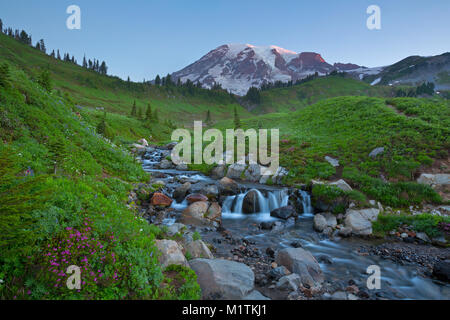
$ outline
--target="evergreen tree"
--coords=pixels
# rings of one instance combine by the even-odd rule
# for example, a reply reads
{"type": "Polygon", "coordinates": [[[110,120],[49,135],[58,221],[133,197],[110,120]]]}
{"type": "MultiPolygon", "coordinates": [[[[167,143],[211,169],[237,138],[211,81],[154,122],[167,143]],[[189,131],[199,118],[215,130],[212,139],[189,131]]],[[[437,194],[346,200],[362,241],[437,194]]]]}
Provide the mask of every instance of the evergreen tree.
{"type": "Polygon", "coordinates": [[[61,57],[59,49],[57,51],[57,59],[60,60],[61,60],[61,57]]]}
{"type": "Polygon", "coordinates": [[[234,122],[235,128],[240,128],[241,126],[240,120],[237,110],[236,106],[234,109],[234,122]]]}
{"type": "Polygon", "coordinates": [[[137,112],[136,105],[136,101],[134,101],[132,109],[131,114],[132,117],[136,117],[137,112]]]}
{"type": "Polygon", "coordinates": [[[260,103],[260,93],[258,89],[259,88],[254,87],[250,87],[245,97],[246,97],[246,99],[253,103],[257,104],[260,103]]]}
{"type": "Polygon", "coordinates": [[[161,79],[159,75],[157,75],[155,79],[155,85],[159,86],[161,83],[161,79]]]}
{"type": "Polygon", "coordinates": [[[211,123],[211,117],[210,110],[208,110],[207,113],[205,123],[206,121],[206,125],[207,124],[211,123]]]}
{"type": "Polygon", "coordinates": [[[83,65],[82,63],[83,68],[87,68],[88,66],[86,58],[86,57],[84,54],[83,61],[83,65]]]}
{"type": "Polygon", "coordinates": [[[55,52],[53,49],[50,55],[52,58],[55,58],[55,52]]]}
{"type": "Polygon", "coordinates": [[[165,77],[165,85],[167,86],[171,86],[173,83],[171,79],[171,75],[170,74],[166,74],[168,75],[165,77]]]}
{"type": "Polygon", "coordinates": [[[153,114],[153,117],[152,117],[155,122],[159,122],[159,120],[158,111],[156,107],[153,114]]]}
{"type": "Polygon", "coordinates": [[[48,69],[44,69],[40,74],[38,79],[38,83],[48,92],[50,93],[52,90],[52,83],[50,71],[48,69]]]}
{"type": "Polygon", "coordinates": [[[147,107],[146,114],[146,120],[151,120],[152,116],[152,111],[150,103],[149,102],[147,107]]]}
{"type": "Polygon", "coordinates": [[[100,64],[100,68],[99,70],[100,74],[105,75],[107,74],[107,69],[108,69],[106,65],[105,61],[102,61],[101,66],[100,64]]]}
{"type": "Polygon", "coordinates": [[[3,33],[3,23],[1,19],[0,20],[0,32],[3,33]]]}
{"type": "Polygon", "coordinates": [[[40,45],[40,50],[44,53],[46,53],[46,47],[44,43],[44,40],[42,39],[39,41],[40,45]]]}
{"type": "Polygon", "coordinates": [[[138,119],[142,119],[143,116],[142,111],[142,110],[139,106],[138,111],[138,119]]]}
{"type": "Polygon", "coordinates": [[[4,87],[8,87],[10,79],[9,78],[9,68],[8,64],[4,63],[0,65],[0,86],[4,87]]]}

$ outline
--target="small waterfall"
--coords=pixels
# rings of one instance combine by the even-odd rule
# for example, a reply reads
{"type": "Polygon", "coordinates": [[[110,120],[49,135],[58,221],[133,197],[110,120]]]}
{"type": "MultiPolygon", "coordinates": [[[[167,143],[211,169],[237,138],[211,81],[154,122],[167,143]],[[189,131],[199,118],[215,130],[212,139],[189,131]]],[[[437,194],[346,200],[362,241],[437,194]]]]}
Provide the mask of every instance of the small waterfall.
{"type": "Polygon", "coordinates": [[[299,192],[302,198],[302,202],[303,210],[304,214],[312,214],[314,213],[312,208],[310,195],[305,191],[301,190],[299,190],[299,192]]]}

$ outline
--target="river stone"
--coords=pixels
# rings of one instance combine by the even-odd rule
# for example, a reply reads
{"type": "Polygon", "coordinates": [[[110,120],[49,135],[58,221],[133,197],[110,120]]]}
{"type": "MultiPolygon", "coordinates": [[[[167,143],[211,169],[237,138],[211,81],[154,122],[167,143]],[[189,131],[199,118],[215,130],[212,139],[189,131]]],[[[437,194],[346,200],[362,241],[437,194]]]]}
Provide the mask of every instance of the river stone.
{"type": "Polygon", "coordinates": [[[417,238],[423,241],[423,242],[430,243],[431,241],[427,235],[426,233],[422,232],[417,232],[416,234],[416,238],[417,238]]]}
{"type": "Polygon", "coordinates": [[[217,223],[221,224],[222,216],[222,209],[220,205],[216,202],[212,202],[207,211],[205,218],[211,221],[217,222],[217,223]]]}
{"type": "Polygon", "coordinates": [[[197,280],[201,288],[203,299],[212,300],[241,300],[253,291],[255,277],[253,272],[246,264],[220,259],[194,259],[189,262],[190,266],[195,272],[197,276],[197,280]]]}
{"type": "Polygon", "coordinates": [[[190,204],[182,213],[182,221],[188,224],[191,223],[197,224],[205,222],[205,218],[204,217],[209,207],[209,203],[205,201],[200,201],[190,204]]]}
{"type": "Polygon", "coordinates": [[[313,222],[313,226],[315,230],[322,233],[327,226],[327,221],[324,216],[320,214],[316,214],[314,217],[313,222]]]}
{"type": "Polygon", "coordinates": [[[164,159],[160,162],[159,167],[161,169],[168,169],[172,167],[172,163],[168,160],[167,159],[164,159]]]}
{"type": "Polygon", "coordinates": [[[223,195],[233,195],[238,193],[239,189],[239,187],[237,183],[233,180],[227,177],[223,177],[218,183],[219,183],[219,190],[222,196],[223,195]]]}
{"type": "Polygon", "coordinates": [[[348,227],[343,227],[339,229],[338,234],[338,235],[342,237],[346,237],[350,236],[352,232],[352,228],[348,227]]]}
{"type": "Polygon", "coordinates": [[[299,275],[301,279],[301,283],[305,286],[315,287],[320,285],[324,280],[324,277],[321,269],[319,264],[316,260],[311,254],[311,253],[301,248],[287,248],[277,252],[275,259],[278,265],[284,266],[290,271],[299,275]]]}
{"type": "Polygon", "coordinates": [[[353,189],[348,185],[346,181],[342,179],[339,180],[334,182],[329,183],[329,185],[334,186],[335,186],[343,191],[352,191],[353,189]]]}
{"type": "Polygon", "coordinates": [[[383,153],[384,153],[384,147],[379,147],[374,149],[369,153],[369,157],[374,158],[383,153]]]}
{"type": "Polygon", "coordinates": [[[259,164],[250,164],[244,174],[245,178],[245,180],[252,182],[257,182],[260,180],[261,176],[261,170],[259,164]]]}
{"type": "Polygon", "coordinates": [[[189,204],[191,204],[195,202],[202,201],[208,201],[208,199],[205,195],[198,193],[194,193],[196,194],[191,194],[186,197],[186,201],[187,200],[189,204]]]}
{"type": "Polygon", "coordinates": [[[182,252],[181,248],[176,241],[170,240],[156,240],[156,246],[161,253],[161,255],[157,258],[163,269],[172,264],[179,265],[188,266],[188,262],[182,252]]]}
{"type": "Polygon", "coordinates": [[[250,190],[245,196],[243,200],[242,209],[243,213],[249,214],[253,213],[257,213],[261,211],[260,204],[259,206],[258,192],[255,190],[250,190]]]}
{"type": "Polygon", "coordinates": [[[224,177],[226,172],[226,165],[217,165],[211,172],[211,177],[214,179],[220,179],[224,177]]]}
{"type": "Polygon", "coordinates": [[[268,276],[272,279],[276,280],[277,281],[281,278],[287,275],[291,274],[291,273],[287,268],[283,266],[279,266],[269,271],[268,276]]]}
{"type": "Polygon", "coordinates": [[[201,240],[196,240],[188,243],[185,247],[186,251],[189,252],[193,259],[194,258],[199,258],[214,259],[214,257],[211,252],[210,250],[205,243],[201,240]]]}
{"type": "Polygon", "coordinates": [[[242,300],[271,300],[271,299],[263,295],[258,291],[257,290],[253,290],[250,294],[243,298],[245,299],[242,300]]]}
{"type": "Polygon", "coordinates": [[[325,160],[329,163],[334,167],[338,167],[339,165],[339,160],[328,156],[325,156],[325,160]]]}
{"type": "Polygon", "coordinates": [[[191,187],[191,183],[189,182],[187,182],[177,187],[173,193],[173,198],[179,203],[183,201],[187,193],[191,187]]]}
{"type": "Polygon", "coordinates": [[[296,217],[297,215],[296,211],[294,207],[290,205],[286,206],[284,206],[273,210],[270,212],[270,216],[271,216],[286,220],[290,218],[291,217],[296,217]]]}
{"type": "Polygon", "coordinates": [[[368,209],[364,209],[358,210],[348,209],[345,216],[345,226],[351,228],[353,233],[357,235],[368,235],[372,234],[372,224],[371,222],[376,220],[379,213],[379,209],[372,208],[368,209]]]}
{"type": "Polygon", "coordinates": [[[298,290],[298,286],[302,283],[301,278],[298,274],[293,273],[288,275],[287,275],[280,278],[276,284],[276,287],[280,290],[296,291],[298,290]]]}
{"type": "Polygon", "coordinates": [[[167,207],[171,205],[173,200],[171,199],[167,196],[161,193],[154,193],[151,199],[151,204],[155,206],[160,206],[167,207]]]}
{"type": "Polygon", "coordinates": [[[177,165],[176,165],[175,169],[181,171],[187,171],[188,169],[188,167],[186,163],[181,163],[177,165]]]}
{"type": "Polygon", "coordinates": [[[173,223],[172,225],[168,226],[167,233],[167,235],[172,236],[173,236],[178,233],[182,233],[184,229],[185,230],[186,230],[186,226],[184,224],[180,223],[173,223]]]}
{"type": "Polygon", "coordinates": [[[231,179],[240,179],[242,174],[244,171],[246,167],[246,164],[236,163],[234,163],[228,167],[228,170],[226,176],[227,177],[231,179]]]}
{"type": "Polygon", "coordinates": [[[341,291],[338,291],[336,292],[331,295],[331,299],[334,300],[347,300],[347,294],[345,292],[341,291]]]}
{"type": "Polygon", "coordinates": [[[327,225],[327,226],[331,228],[335,228],[337,225],[337,220],[335,215],[331,213],[328,212],[320,214],[326,219],[327,225]]]}
{"type": "Polygon", "coordinates": [[[213,185],[209,185],[201,189],[199,192],[204,195],[210,199],[217,199],[219,192],[218,188],[216,185],[212,184],[213,185]]]}
{"type": "Polygon", "coordinates": [[[445,282],[450,283],[450,260],[446,260],[444,261],[440,261],[435,264],[433,268],[433,276],[440,280],[445,282]]]}
{"type": "Polygon", "coordinates": [[[144,138],[143,138],[139,140],[138,143],[143,146],[147,147],[149,146],[147,140],[144,138]]]}

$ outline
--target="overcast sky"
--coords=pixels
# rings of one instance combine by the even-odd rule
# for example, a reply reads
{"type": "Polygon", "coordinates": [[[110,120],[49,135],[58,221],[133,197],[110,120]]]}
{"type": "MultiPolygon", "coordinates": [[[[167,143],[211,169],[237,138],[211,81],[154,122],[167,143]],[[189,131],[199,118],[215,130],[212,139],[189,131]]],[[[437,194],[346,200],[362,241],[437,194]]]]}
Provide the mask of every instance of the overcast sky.
{"type": "Polygon", "coordinates": [[[227,43],[249,43],[255,45],[276,45],[296,52],[311,51],[320,53],[327,62],[350,62],[370,67],[381,66],[391,64],[410,55],[434,55],[450,51],[450,0],[348,0],[294,1],[234,0],[130,0],[126,1],[86,0],[15,0],[0,2],[0,17],[6,26],[23,29],[32,34],[34,42],[44,37],[48,49],[57,49],[74,55],[80,63],[84,54],[89,58],[96,58],[107,61],[109,73],[125,78],[129,76],[135,81],[154,78],[157,74],[164,75],[178,70],[197,60],[212,49],[227,43]],[[70,30],[66,28],[66,8],[73,4],[81,7],[81,30],[70,30]],[[367,30],[367,7],[374,4],[381,8],[381,30],[367,30]]]}

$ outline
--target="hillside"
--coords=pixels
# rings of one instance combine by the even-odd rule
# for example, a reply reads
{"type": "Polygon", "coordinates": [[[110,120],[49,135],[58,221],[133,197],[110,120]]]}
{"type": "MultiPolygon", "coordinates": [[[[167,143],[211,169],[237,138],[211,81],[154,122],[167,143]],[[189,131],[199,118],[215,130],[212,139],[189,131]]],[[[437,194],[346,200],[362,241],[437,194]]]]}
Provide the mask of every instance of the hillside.
{"type": "Polygon", "coordinates": [[[359,96],[363,96],[388,97],[392,95],[392,88],[383,86],[370,86],[369,84],[353,79],[336,75],[316,78],[310,81],[289,87],[264,90],[261,93],[261,102],[257,105],[253,107],[252,112],[257,113],[280,112],[288,112],[300,109],[324,99],[340,96],[350,95],[359,96]]]}

